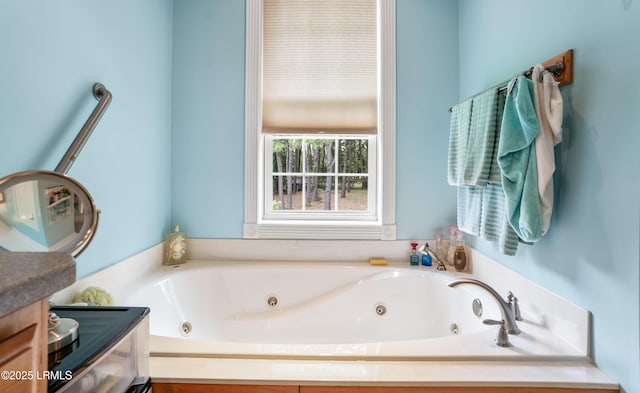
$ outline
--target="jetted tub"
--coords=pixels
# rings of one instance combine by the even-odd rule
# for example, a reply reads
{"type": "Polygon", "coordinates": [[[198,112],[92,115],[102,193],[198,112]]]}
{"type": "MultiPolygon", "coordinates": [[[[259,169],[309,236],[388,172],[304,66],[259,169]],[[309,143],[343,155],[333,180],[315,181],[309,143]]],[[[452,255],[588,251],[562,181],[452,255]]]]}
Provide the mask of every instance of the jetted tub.
{"type": "Polygon", "coordinates": [[[585,354],[548,331],[541,322],[519,321],[521,335],[510,335],[511,347],[498,347],[495,343],[498,327],[483,324],[483,319],[500,319],[501,315],[494,299],[482,288],[465,284],[454,288],[446,286],[449,281],[467,275],[453,272],[438,272],[435,268],[413,267],[403,264],[393,264],[384,267],[332,262],[234,262],[191,261],[176,267],[163,266],[136,283],[136,291],[115,298],[122,305],[150,307],[151,356],[295,358],[384,359],[521,359],[542,358],[573,359],[584,358],[585,354]],[[482,316],[476,316],[472,305],[476,298],[482,303],[482,316]]]}

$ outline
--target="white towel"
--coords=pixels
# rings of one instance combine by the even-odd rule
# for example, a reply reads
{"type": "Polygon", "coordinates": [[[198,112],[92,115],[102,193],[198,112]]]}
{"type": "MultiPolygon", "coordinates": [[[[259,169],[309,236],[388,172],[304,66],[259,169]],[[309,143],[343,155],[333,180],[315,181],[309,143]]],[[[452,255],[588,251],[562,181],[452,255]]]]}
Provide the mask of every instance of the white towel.
{"type": "Polygon", "coordinates": [[[554,146],[561,142],[562,134],[563,100],[557,83],[550,73],[546,71],[544,66],[539,64],[534,67],[532,74],[532,79],[534,86],[535,107],[539,128],[539,132],[536,137],[535,142],[536,160],[538,176],[538,184],[542,213],[542,232],[543,236],[548,231],[552,214],[554,197],[553,176],[555,169],[555,159],[554,146]]]}

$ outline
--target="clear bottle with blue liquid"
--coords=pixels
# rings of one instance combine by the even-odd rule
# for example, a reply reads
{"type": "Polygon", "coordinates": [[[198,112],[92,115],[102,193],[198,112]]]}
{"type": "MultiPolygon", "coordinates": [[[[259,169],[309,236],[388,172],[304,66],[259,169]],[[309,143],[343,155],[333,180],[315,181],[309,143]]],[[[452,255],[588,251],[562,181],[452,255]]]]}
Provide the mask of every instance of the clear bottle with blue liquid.
{"type": "Polygon", "coordinates": [[[429,253],[429,246],[428,242],[426,242],[421,251],[422,256],[421,259],[421,264],[428,267],[432,266],[432,257],[429,253]]]}

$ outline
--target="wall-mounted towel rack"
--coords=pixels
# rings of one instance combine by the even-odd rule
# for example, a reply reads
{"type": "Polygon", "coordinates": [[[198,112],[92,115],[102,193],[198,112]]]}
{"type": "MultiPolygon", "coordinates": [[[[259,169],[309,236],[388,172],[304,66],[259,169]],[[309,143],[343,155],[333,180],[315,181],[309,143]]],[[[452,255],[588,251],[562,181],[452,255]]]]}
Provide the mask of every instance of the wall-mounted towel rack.
{"type": "Polygon", "coordinates": [[[106,87],[100,83],[96,83],[93,88],[93,95],[99,101],[95,108],[88,118],[76,137],[59,163],[55,169],[55,172],[66,174],[77,157],[80,151],[95,128],[100,119],[110,103],[112,95],[106,87]]]}
{"type": "MultiPolygon", "coordinates": [[[[542,62],[541,63],[553,76],[555,80],[559,83],[559,86],[563,86],[572,83],[573,79],[573,49],[568,50],[542,62]]],[[[530,78],[534,67],[530,67],[530,68],[522,72],[525,77],[530,78]]],[[[453,108],[451,106],[448,111],[451,112],[453,108]]],[[[499,84],[503,86],[503,83],[499,84]]]]}
{"type": "MultiPolygon", "coordinates": [[[[541,63],[553,75],[555,80],[559,83],[559,86],[563,86],[572,83],[573,79],[573,49],[570,49],[553,57],[541,63]]],[[[524,76],[530,78],[534,67],[532,67],[523,73],[524,76]]]]}

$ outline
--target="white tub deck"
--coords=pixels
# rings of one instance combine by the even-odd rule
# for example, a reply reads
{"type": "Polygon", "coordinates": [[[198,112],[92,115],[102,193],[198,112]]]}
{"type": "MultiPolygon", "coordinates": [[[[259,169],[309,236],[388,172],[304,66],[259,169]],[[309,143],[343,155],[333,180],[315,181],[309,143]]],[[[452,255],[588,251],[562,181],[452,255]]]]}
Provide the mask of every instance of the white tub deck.
{"type": "Polygon", "coordinates": [[[158,382],[234,384],[283,385],[399,386],[493,386],[601,389],[619,389],[619,385],[588,361],[491,361],[418,361],[414,360],[396,361],[371,360],[365,361],[258,359],[159,357],[153,356],[150,363],[152,381],[158,382]]]}
{"type": "MultiPolygon", "coordinates": [[[[524,334],[509,337],[514,347],[501,349],[492,343],[498,328],[494,326],[458,336],[402,342],[360,343],[341,352],[331,348],[322,357],[317,346],[310,354],[305,352],[304,346],[289,344],[283,347],[276,343],[260,344],[249,342],[228,344],[217,342],[183,339],[152,335],[150,342],[150,369],[153,380],[159,382],[319,385],[416,386],[505,386],[610,389],[618,389],[618,385],[591,362],[589,348],[589,313],[470,249],[469,257],[474,274],[447,272],[448,278],[471,277],[485,281],[503,295],[511,289],[518,295],[525,320],[519,323],[524,334]]],[[[82,280],[52,298],[55,303],[67,303],[74,294],[91,285],[102,286],[116,295],[116,301],[142,278],[147,278],[160,268],[161,244],[82,280]]],[[[227,251],[238,249],[242,241],[194,241],[195,249],[202,257],[221,263],[210,255],[208,250],[218,249],[227,251]]],[[[308,248],[307,244],[295,245],[308,248]]]]}

